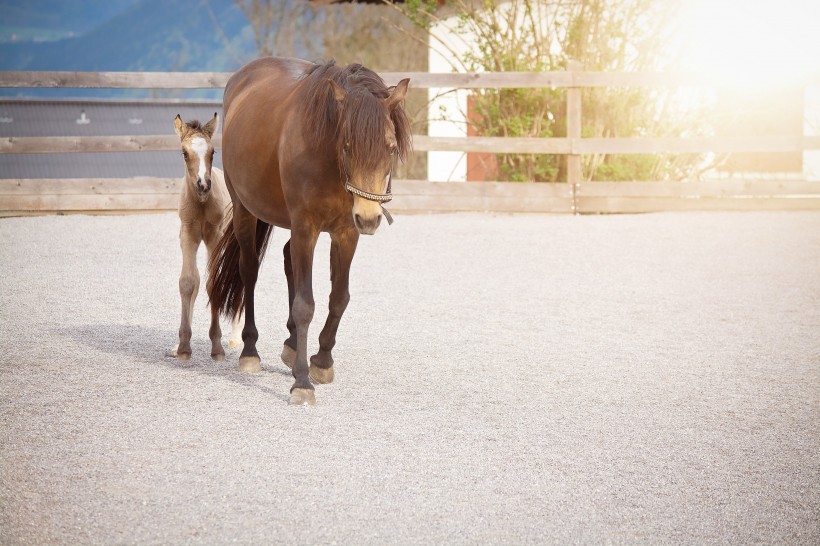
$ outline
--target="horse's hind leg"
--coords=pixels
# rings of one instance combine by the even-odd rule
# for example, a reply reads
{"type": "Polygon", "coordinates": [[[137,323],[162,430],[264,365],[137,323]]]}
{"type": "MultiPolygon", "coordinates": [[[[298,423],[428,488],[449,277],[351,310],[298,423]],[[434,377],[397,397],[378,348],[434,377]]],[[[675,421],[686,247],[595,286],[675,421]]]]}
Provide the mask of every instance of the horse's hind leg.
{"type": "Polygon", "coordinates": [[[339,234],[332,234],[332,239],[330,255],[331,271],[331,291],[330,295],[327,320],[319,336],[319,351],[310,358],[309,376],[317,383],[329,383],[333,381],[334,377],[332,350],[336,342],[336,334],[343,314],[349,302],[349,272],[358,241],[358,233],[354,230],[349,230],[339,234]]]}
{"type": "Polygon", "coordinates": [[[257,220],[239,201],[234,201],[233,216],[234,233],[240,248],[240,260],[239,269],[244,288],[244,309],[245,321],[242,336],[244,346],[239,358],[239,366],[241,371],[254,372],[261,370],[261,360],[255,345],[258,339],[258,331],[255,324],[254,299],[255,285],[258,277],[259,261],[256,246],[256,232],[257,220]]]}
{"type": "MultiPolygon", "coordinates": [[[[209,331],[209,337],[212,343],[211,358],[217,361],[221,361],[225,359],[225,353],[221,341],[222,334],[219,322],[219,308],[212,302],[210,303],[211,315],[211,321],[209,331]]],[[[218,244],[220,237],[219,230],[214,226],[206,226],[204,237],[208,252],[209,258],[215,250],[218,244]]]]}
{"type": "Polygon", "coordinates": [[[200,283],[199,273],[196,263],[196,255],[201,239],[201,230],[198,223],[183,223],[180,230],[180,244],[182,252],[182,268],[179,280],[179,289],[181,300],[181,318],[179,330],[179,345],[172,355],[182,360],[189,360],[192,352],[190,342],[192,333],[191,326],[193,309],[200,283]]]}

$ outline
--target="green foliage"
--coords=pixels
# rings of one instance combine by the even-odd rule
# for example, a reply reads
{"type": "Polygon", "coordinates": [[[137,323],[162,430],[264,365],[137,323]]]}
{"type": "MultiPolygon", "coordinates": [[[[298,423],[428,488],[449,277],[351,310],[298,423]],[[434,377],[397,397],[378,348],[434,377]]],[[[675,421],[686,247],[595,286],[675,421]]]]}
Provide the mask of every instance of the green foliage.
{"type": "Polygon", "coordinates": [[[437,3],[436,0],[405,0],[405,4],[404,9],[405,13],[412,23],[419,27],[428,28],[433,14],[434,14],[437,7],[437,3]]]}
{"type": "MultiPolygon", "coordinates": [[[[467,71],[510,71],[533,72],[568,70],[573,62],[588,71],[627,71],[658,70],[664,67],[663,33],[667,22],[675,13],[678,0],[661,3],[651,0],[530,0],[492,1],[449,0],[445,13],[455,13],[458,22],[454,32],[474,38],[475,46],[460,62],[467,71]]],[[[531,137],[560,137],[566,135],[566,95],[563,89],[518,89],[488,90],[473,95],[471,122],[479,134],[487,136],[531,137]]],[[[663,93],[641,88],[583,89],[583,135],[589,137],[665,136],[679,133],[684,125],[679,118],[670,120],[669,102],[663,93]]],[[[633,180],[660,179],[684,175],[694,168],[698,157],[672,158],[653,155],[627,156],[600,156],[584,157],[584,178],[590,180],[633,180]]],[[[499,177],[506,180],[555,181],[566,179],[562,156],[519,154],[498,154],[499,177]]],[[[429,10],[430,0],[416,0],[407,4],[412,21],[427,28],[436,20],[437,14],[429,10]]]]}

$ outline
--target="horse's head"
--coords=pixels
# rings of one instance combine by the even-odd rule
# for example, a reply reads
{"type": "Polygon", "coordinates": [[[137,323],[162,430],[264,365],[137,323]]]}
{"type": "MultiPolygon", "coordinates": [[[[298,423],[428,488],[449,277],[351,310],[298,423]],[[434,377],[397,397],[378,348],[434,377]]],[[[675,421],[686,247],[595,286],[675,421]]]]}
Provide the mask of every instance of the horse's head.
{"type": "Polygon", "coordinates": [[[211,173],[214,151],[211,139],[218,127],[218,115],[216,112],[213,118],[203,126],[196,119],[185,123],[179,114],[174,120],[174,128],[180,139],[185,166],[185,178],[186,184],[191,184],[201,202],[207,201],[211,187],[211,173]]]}
{"type": "Polygon", "coordinates": [[[362,234],[374,234],[380,223],[383,203],[391,199],[391,182],[393,165],[396,158],[405,161],[411,146],[409,123],[403,108],[409,80],[405,79],[393,88],[385,88],[381,83],[381,89],[374,92],[372,86],[352,85],[346,90],[333,80],[329,81],[338,106],[339,118],[339,127],[337,145],[337,155],[347,191],[353,195],[352,217],[355,227],[362,234]]]}

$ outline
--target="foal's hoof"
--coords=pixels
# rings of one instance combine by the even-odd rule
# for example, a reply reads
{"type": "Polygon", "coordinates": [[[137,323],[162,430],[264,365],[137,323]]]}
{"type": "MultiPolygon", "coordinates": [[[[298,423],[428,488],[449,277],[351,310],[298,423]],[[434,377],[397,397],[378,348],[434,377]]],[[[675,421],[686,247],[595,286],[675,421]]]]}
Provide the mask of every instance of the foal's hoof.
{"type": "Polygon", "coordinates": [[[311,380],[315,383],[320,384],[327,384],[331,383],[334,379],[334,371],[333,367],[327,368],[321,368],[312,364],[309,367],[309,376],[311,380]]]}
{"type": "Polygon", "coordinates": [[[230,339],[228,342],[228,347],[231,348],[235,348],[239,347],[242,343],[242,341],[240,340],[230,339]]]}
{"type": "Polygon", "coordinates": [[[299,406],[303,405],[310,406],[316,406],[315,394],[313,389],[294,388],[291,392],[290,401],[290,405],[299,406]]]}
{"type": "Polygon", "coordinates": [[[239,368],[241,372],[249,372],[247,373],[257,372],[261,371],[261,359],[257,356],[244,356],[239,358],[239,368]]]}
{"type": "Polygon", "coordinates": [[[225,359],[225,354],[224,352],[222,353],[216,353],[211,355],[212,360],[217,361],[224,361],[225,359]]]}
{"type": "Polygon", "coordinates": [[[281,355],[282,362],[291,370],[296,360],[296,352],[293,348],[284,343],[283,348],[281,355]]]}

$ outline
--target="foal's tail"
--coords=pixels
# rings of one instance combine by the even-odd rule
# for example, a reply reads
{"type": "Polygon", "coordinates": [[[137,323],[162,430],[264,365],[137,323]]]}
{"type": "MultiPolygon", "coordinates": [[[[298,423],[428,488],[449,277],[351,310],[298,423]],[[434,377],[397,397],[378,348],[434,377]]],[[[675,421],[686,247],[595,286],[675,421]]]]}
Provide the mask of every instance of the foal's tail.
{"type": "MultiPolygon", "coordinates": [[[[232,219],[232,213],[226,220],[227,227],[216,248],[210,257],[208,263],[208,271],[207,290],[211,304],[217,307],[221,315],[233,319],[241,314],[244,307],[244,287],[240,273],[240,246],[235,236],[232,219]]],[[[272,226],[257,219],[256,232],[256,249],[258,264],[262,262],[272,231],[272,226]]]]}

